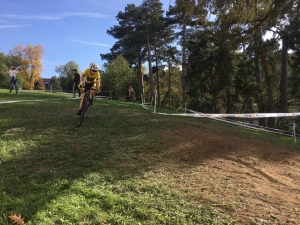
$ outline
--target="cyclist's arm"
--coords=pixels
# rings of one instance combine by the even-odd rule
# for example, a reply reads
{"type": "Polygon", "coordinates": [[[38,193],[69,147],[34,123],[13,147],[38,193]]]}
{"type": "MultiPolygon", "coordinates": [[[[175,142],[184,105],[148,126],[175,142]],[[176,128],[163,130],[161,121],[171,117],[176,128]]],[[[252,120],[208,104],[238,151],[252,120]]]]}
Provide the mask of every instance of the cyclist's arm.
{"type": "Polygon", "coordinates": [[[84,86],[83,85],[82,83],[84,79],[84,75],[83,75],[81,76],[80,77],[80,82],[79,82],[78,86],[80,89],[84,86]]]}
{"type": "Polygon", "coordinates": [[[84,79],[85,75],[83,74],[80,78],[80,82],[81,84],[84,79]]]}
{"type": "Polygon", "coordinates": [[[96,90],[100,90],[100,79],[97,79],[96,82],[96,90]]]}

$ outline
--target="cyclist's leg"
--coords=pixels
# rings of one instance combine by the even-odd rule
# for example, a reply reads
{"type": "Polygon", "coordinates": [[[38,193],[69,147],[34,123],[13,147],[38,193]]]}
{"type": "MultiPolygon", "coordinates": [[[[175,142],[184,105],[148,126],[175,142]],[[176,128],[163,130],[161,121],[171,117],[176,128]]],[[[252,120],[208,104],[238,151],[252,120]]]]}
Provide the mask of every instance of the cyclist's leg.
{"type": "Polygon", "coordinates": [[[90,89],[90,98],[93,99],[95,97],[96,89],[97,88],[93,87],[90,89]]]}
{"type": "Polygon", "coordinates": [[[90,103],[89,101],[90,106],[93,106],[93,99],[95,96],[96,90],[96,86],[95,85],[97,84],[93,83],[90,85],[90,103]]]}

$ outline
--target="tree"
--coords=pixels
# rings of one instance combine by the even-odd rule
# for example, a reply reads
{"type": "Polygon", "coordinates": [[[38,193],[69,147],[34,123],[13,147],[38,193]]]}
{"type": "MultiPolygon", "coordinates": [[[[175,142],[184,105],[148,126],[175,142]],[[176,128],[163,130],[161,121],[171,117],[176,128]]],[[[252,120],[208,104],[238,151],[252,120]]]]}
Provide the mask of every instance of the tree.
{"type": "Polygon", "coordinates": [[[19,72],[19,77],[24,79],[25,81],[24,85],[23,86],[24,89],[31,89],[31,91],[34,87],[34,81],[39,79],[40,75],[43,70],[43,66],[41,62],[44,53],[44,49],[42,45],[38,45],[36,46],[28,45],[25,49],[21,44],[20,46],[14,47],[14,49],[9,52],[9,55],[16,57],[20,59],[19,72]]]}
{"type": "MultiPolygon", "coordinates": [[[[278,24],[278,21],[282,21],[282,20],[290,7],[299,1],[289,0],[285,1],[275,0],[271,1],[267,0],[260,1],[254,0],[253,1],[243,0],[238,1],[234,0],[222,1],[224,0],[196,0],[198,1],[190,0],[176,0],[176,8],[180,7],[184,9],[184,18],[192,18],[197,13],[201,19],[203,15],[201,7],[207,9],[212,14],[216,16],[214,22],[220,29],[220,34],[230,31],[232,37],[228,37],[229,42],[237,40],[244,49],[251,44],[249,41],[253,41],[253,35],[254,31],[257,39],[258,37],[257,47],[255,57],[259,57],[262,67],[264,78],[266,85],[266,90],[261,91],[267,93],[268,99],[268,104],[269,112],[275,112],[275,106],[273,89],[272,88],[273,78],[270,74],[268,59],[269,55],[266,54],[265,44],[262,38],[266,31],[278,24]]],[[[284,96],[285,84],[285,67],[282,67],[282,96],[284,96]]],[[[274,118],[270,118],[269,124],[271,127],[275,126],[275,122],[274,118]]],[[[286,60],[281,61],[285,64],[286,60]]],[[[287,57],[283,54],[285,58],[287,57]]]]}
{"type": "Polygon", "coordinates": [[[144,22],[142,18],[142,12],[140,7],[137,7],[133,4],[128,4],[125,8],[125,12],[119,12],[116,17],[119,23],[120,24],[110,28],[107,33],[112,36],[118,40],[110,50],[111,52],[107,54],[100,54],[102,59],[110,61],[115,58],[119,55],[121,55],[129,62],[131,67],[135,67],[137,72],[139,88],[141,93],[143,97],[145,96],[144,91],[144,85],[142,69],[142,65],[145,61],[145,54],[146,36],[144,26],[145,26],[144,22]]]}
{"type": "Polygon", "coordinates": [[[188,27],[192,27],[198,24],[203,24],[206,20],[205,18],[207,13],[201,2],[201,4],[196,4],[195,0],[189,1],[191,0],[175,0],[175,6],[170,5],[168,10],[166,14],[167,16],[167,20],[169,24],[174,25],[177,31],[175,35],[181,46],[181,57],[182,55],[181,62],[182,67],[181,76],[181,87],[183,102],[183,106],[185,102],[186,92],[186,75],[187,57],[188,59],[187,52],[187,37],[190,36],[189,32],[188,27]]]}
{"type": "Polygon", "coordinates": [[[161,105],[163,106],[167,106],[174,109],[182,109],[182,104],[181,83],[181,70],[174,65],[170,63],[171,60],[169,60],[169,63],[168,69],[161,70],[159,71],[161,78],[160,77],[161,98],[161,105]]]}
{"type": "Polygon", "coordinates": [[[7,88],[8,84],[8,76],[9,76],[7,72],[7,71],[9,67],[7,65],[7,57],[5,57],[3,53],[0,53],[0,87],[3,88],[7,88]]]}
{"type": "Polygon", "coordinates": [[[58,92],[62,91],[60,79],[55,76],[52,76],[50,80],[50,82],[52,86],[52,91],[57,92],[58,92]]]}
{"type": "Polygon", "coordinates": [[[278,33],[282,40],[282,55],[281,70],[280,93],[281,91],[280,100],[281,112],[288,112],[288,80],[287,82],[288,76],[288,49],[295,49],[295,45],[297,45],[297,40],[300,34],[298,27],[299,27],[300,23],[299,17],[300,15],[299,9],[300,9],[300,1],[289,1],[289,4],[287,8],[287,12],[284,16],[284,18],[281,23],[277,27],[278,33]]]}
{"type": "MultiPolygon", "coordinates": [[[[145,26],[144,27],[146,33],[147,43],[147,52],[148,58],[147,56],[149,72],[150,90],[150,100],[154,98],[154,92],[153,71],[151,70],[152,66],[152,59],[154,55],[155,61],[155,67],[158,68],[159,48],[161,45],[160,41],[166,32],[165,33],[166,28],[164,23],[163,16],[162,3],[158,0],[144,0],[141,6],[142,12],[142,17],[144,21],[145,26]],[[152,54],[153,51],[153,56],[152,54]]],[[[156,79],[158,99],[157,103],[160,105],[160,98],[159,79],[158,70],[156,70],[156,79]]]]}
{"type": "Polygon", "coordinates": [[[77,63],[74,61],[69,61],[68,63],[64,65],[64,74],[66,74],[67,82],[66,90],[71,91],[72,93],[73,85],[74,81],[72,80],[73,74],[72,70],[75,69],[77,69],[79,72],[79,67],[77,63]]]}
{"type": "Polygon", "coordinates": [[[55,71],[58,75],[59,80],[60,78],[60,85],[62,89],[62,90],[70,92],[72,92],[73,82],[72,78],[73,74],[72,70],[76,68],[79,72],[79,67],[77,63],[74,61],[69,61],[69,62],[63,65],[56,66],[55,71]]]}
{"type": "Polygon", "coordinates": [[[116,91],[119,97],[123,95],[123,97],[125,92],[127,95],[128,86],[133,83],[134,77],[134,72],[132,68],[130,68],[129,64],[124,57],[120,56],[119,56],[115,58],[117,59],[112,60],[108,63],[105,66],[106,72],[105,70],[105,75],[102,76],[102,83],[108,87],[108,90],[112,90],[116,91]]]}

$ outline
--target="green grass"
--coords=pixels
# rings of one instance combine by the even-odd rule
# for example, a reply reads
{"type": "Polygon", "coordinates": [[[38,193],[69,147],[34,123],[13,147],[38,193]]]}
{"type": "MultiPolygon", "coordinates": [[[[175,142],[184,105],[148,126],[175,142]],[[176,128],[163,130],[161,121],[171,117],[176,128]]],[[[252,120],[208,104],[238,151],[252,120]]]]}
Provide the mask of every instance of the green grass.
{"type": "Polygon", "coordinates": [[[38,100],[47,99],[49,100],[54,99],[58,99],[67,98],[73,96],[69,93],[64,93],[62,92],[58,93],[54,93],[42,91],[35,91],[21,90],[19,91],[19,95],[16,95],[15,91],[13,90],[11,94],[8,94],[9,91],[4,89],[0,89],[1,99],[2,103],[4,101],[10,102],[11,101],[19,101],[38,100]]]}
{"type": "Polygon", "coordinates": [[[154,179],[147,179],[142,175],[153,167],[163,165],[167,158],[163,152],[165,147],[170,145],[167,140],[163,140],[160,135],[163,130],[175,129],[183,124],[188,127],[200,127],[204,131],[219,133],[225,132],[246,137],[260,139],[295,149],[300,149],[298,144],[286,138],[245,130],[204,118],[191,118],[156,115],[138,105],[127,102],[104,100],[96,99],[94,105],[88,112],[88,116],[84,119],[82,127],[77,127],[77,118],[75,114],[78,107],[79,100],[73,100],[70,94],[20,91],[20,95],[8,95],[6,90],[0,90],[0,101],[31,100],[45,99],[45,101],[28,101],[0,105],[0,225],[12,224],[8,216],[14,214],[20,214],[25,217],[25,224],[49,225],[54,224],[168,224],[172,225],[197,224],[236,224],[233,220],[211,208],[209,202],[200,208],[191,199],[192,193],[184,193],[174,189],[154,179]]]}

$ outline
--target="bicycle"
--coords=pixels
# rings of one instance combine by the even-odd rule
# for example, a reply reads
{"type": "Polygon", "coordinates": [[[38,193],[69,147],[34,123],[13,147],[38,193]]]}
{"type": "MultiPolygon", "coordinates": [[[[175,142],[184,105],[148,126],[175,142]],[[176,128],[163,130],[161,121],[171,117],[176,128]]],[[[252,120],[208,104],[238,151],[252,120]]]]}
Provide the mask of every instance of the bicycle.
{"type": "Polygon", "coordinates": [[[82,103],[81,107],[82,111],[79,117],[78,124],[78,126],[81,126],[84,118],[86,114],[89,107],[90,97],[90,89],[88,89],[85,94],[85,96],[82,102],[82,103]]]}

